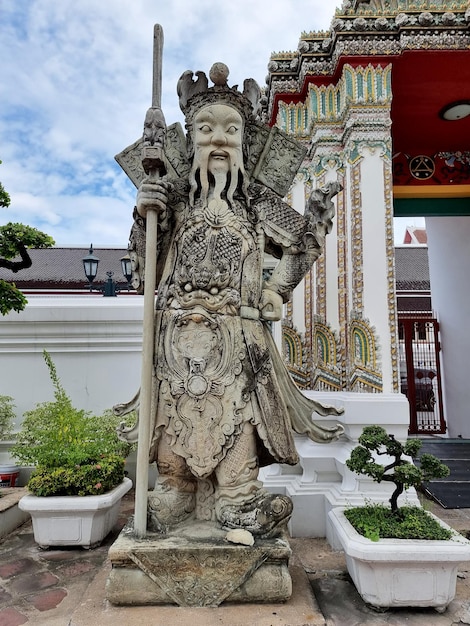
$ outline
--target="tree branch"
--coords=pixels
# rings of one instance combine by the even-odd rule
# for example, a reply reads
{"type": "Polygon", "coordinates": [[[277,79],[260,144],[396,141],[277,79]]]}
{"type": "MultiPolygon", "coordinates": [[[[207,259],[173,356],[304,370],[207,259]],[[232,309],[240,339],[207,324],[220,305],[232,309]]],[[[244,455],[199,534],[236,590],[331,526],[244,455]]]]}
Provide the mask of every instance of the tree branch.
{"type": "Polygon", "coordinates": [[[32,261],[30,257],[26,247],[20,242],[18,242],[18,251],[21,257],[22,261],[11,261],[7,259],[0,257],[0,266],[11,270],[12,272],[16,273],[21,270],[31,267],[32,261]]]}

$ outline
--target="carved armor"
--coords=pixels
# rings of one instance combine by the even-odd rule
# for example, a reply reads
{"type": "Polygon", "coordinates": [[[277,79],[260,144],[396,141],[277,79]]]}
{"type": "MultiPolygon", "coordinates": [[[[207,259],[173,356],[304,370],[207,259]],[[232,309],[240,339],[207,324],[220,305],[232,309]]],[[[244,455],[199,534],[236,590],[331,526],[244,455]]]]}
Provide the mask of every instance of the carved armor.
{"type": "MultiPolygon", "coordinates": [[[[269,350],[264,346],[265,357],[249,352],[244,332],[247,321],[240,317],[246,311],[257,311],[261,292],[262,252],[259,247],[262,236],[257,236],[241,202],[235,202],[232,209],[223,200],[203,206],[198,201],[192,209],[186,199],[176,194],[172,198],[182,210],[174,212],[174,227],[162,277],[156,306],[158,319],[156,375],[159,387],[155,434],[159,438],[161,428],[169,435],[171,449],[185,459],[192,473],[198,477],[207,477],[212,473],[233,444],[245,421],[261,425],[260,408],[251,397],[257,378],[269,376],[269,350]]],[[[279,442],[269,443],[270,455],[280,462],[277,446],[282,448],[282,459],[287,452],[287,462],[296,462],[296,454],[285,418],[277,426],[279,442]]],[[[261,322],[250,320],[249,324],[257,324],[261,327],[261,322]]],[[[258,346],[263,344],[261,331],[258,346]]]]}
{"type": "MultiPolygon", "coordinates": [[[[156,182],[151,176],[140,183],[129,251],[133,265],[133,285],[141,290],[144,271],[145,214],[148,208],[158,214],[157,285],[150,461],[156,461],[160,476],[148,500],[149,528],[160,532],[194,514],[200,519],[218,519],[224,526],[245,528],[258,535],[273,536],[284,528],[293,508],[289,498],[265,493],[258,479],[258,467],[275,462],[294,464],[298,461],[291,430],[307,434],[316,441],[327,442],[342,434],[341,426],[324,427],[312,422],[312,413],[337,416],[343,411],[308,400],[294,385],[278,353],[265,320],[281,319],[282,306],[321,252],[334,212],[331,196],[334,190],[319,191],[319,199],[310,203],[303,217],[281,199],[301,160],[305,150],[278,131],[271,131],[255,122],[250,94],[256,96],[254,85],[246,81],[244,93],[227,86],[228,67],[217,63],[210,72],[215,87],[208,88],[204,74],[194,83],[191,73],[185,73],[177,86],[189,133],[188,156],[193,158],[190,171],[180,171],[181,146],[178,133],[167,136],[177,140],[179,150],[168,148],[168,178],[156,182]],[[270,277],[263,282],[264,253],[269,253],[280,260],[270,277]]],[[[129,441],[136,439],[139,429],[122,427],[119,435],[129,441]]],[[[138,400],[114,408],[120,415],[134,407],[138,400]]]]}
{"type": "Polygon", "coordinates": [[[251,200],[249,210],[242,198],[236,197],[232,208],[224,201],[190,206],[185,185],[175,180],[170,195],[166,220],[161,231],[162,241],[158,272],[161,277],[156,306],[156,415],[151,460],[157,460],[157,443],[163,432],[167,433],[172,451],[185,459],[194,477],[208,477],[227,454],[245,422],[253,423],[257,432],[259,465],[277,462],[295,464],[298,459],[292,436],[292,428],[305,432],[318,441],[325,441],[334,437],[337,431],[315,426],[311,420],[312,410],[324,415],[338,411],[299,397],[303,410],[290,411],[291,402],[284,399],[281,387],[289,389],[288,396],[302,396],[293,384],[273,345],[268,329],[258,317],[262,288],[268,286],[286,300],[318,254],[318,249],[308,245],[309,222],[270,191],[256,184],[250,185],[251,200]],[[283,259],[264,286],[262,279],[263,259],[265,250],[283,259]]]}

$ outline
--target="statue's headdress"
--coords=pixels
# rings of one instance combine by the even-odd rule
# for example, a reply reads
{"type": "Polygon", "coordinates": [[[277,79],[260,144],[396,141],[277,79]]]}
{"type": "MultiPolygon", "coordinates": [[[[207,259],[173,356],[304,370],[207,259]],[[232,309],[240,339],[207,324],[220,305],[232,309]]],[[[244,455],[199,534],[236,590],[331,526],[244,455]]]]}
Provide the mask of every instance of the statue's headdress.
{"type": "MultiPolygon", "coordinates": [[[[230,71],[224,63],[215,63],[209,73],[209,77],[214,84],[211,88],[206,74],[200,71],[195,74],[189,70],[183,73],[178,82],[177,89],[181,109],[185,116],[188,133],[186,138],[179,122],[167,127],[164,150],[167,162],[166,167],[169,176],[175,178],[188,176],[191,168],[191,159],[193,150],[191,133],[194,114],[203,107],[212,104],[226,104],[236,109],[245,121],[243,148],[245,156],[245,170],[250,180],[255,180],[271,189],[282,198],[286,195],[295,176],[306,154],[306,148],[294,138],[275,127],[270,128],[258,119],[261,108],[261,90],[254,79],[246,79],[243,84],[243,91],[239,91],[238,86],[228,87],[227,80],[230,71]]],[[[138,187],[145,174],[141,166],[142,138],[115,157],[134,183],[138,187]]]]}
{"type": "Polygon", "coordinates": [[[257,116],[261,93],[260,88],[254,79],[245,79],[243,86],[243,92],[238,91],[238,86],[228,87],[227,80],[230,71],[225,64],[218,62],[213,65],[209,73],[210,80],[215,84],[209,88],[207,76],[201,71],[196,72],[196,80],[193,80],[194,73],[189,70],[183,73],[178,82],[177,89],[180,107],[185,116],[187,124],[190,125],[195,112],[204,106],[212,104],[226,104],[236,109],[245,120],[253,119],[257,116]]]}

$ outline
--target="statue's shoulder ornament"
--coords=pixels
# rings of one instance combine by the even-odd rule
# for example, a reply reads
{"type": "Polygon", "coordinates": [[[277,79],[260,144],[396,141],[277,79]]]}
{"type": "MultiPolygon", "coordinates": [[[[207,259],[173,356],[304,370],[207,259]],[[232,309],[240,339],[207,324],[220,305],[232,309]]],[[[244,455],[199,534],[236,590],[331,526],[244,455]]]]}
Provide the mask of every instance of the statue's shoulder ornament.
{"type": "Polygon", "coordinates": [[[306,226],[305,218],[288,204],[279,197],[276,193],[262,185],[256,183],[252,183],[249,188],[252,209],[257,213],[259,222],[263,230],[268,238],[273,240],[274,243],[283,247],[287,248],[293,245],[299,245],[303,239],[306,226]]]}

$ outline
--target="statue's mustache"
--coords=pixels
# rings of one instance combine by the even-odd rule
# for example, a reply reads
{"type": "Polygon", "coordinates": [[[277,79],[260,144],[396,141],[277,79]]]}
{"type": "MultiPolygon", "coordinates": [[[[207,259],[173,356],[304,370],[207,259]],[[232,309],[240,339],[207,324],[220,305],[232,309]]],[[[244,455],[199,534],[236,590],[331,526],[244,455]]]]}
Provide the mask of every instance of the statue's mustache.
{"type": "Polygon", "coordinates": [[[200,194],[201,201],[206,202],[211,185],[215,185],[215,194],[220,195],[225,189],[229,203],[233,201],[233,196],[241,178],[243,191],[246,192],[247,183],[243,163],[243,153],[240,147],[206,145],[208,146],[196,146],[192,167],[189,178],[190,182],[190,204],[194,205],[195,196],[200,194]],[[217,161],[225,166],[217,171],[217,161]]]}

